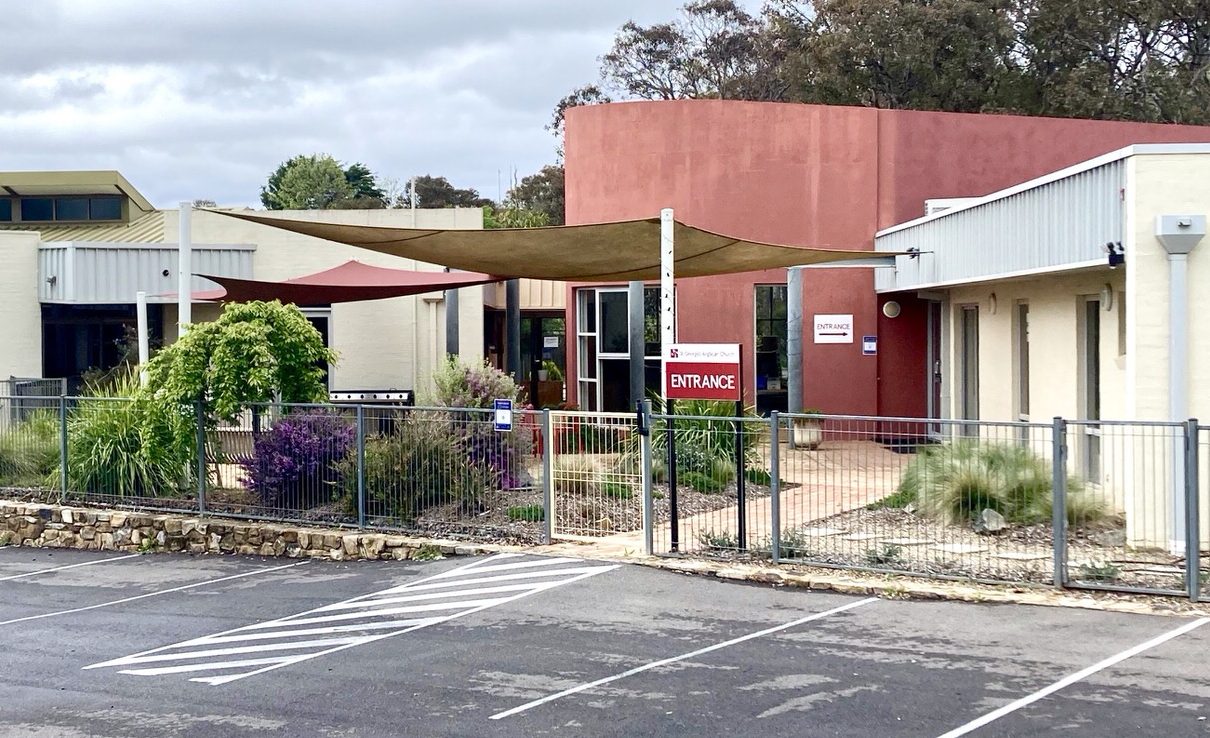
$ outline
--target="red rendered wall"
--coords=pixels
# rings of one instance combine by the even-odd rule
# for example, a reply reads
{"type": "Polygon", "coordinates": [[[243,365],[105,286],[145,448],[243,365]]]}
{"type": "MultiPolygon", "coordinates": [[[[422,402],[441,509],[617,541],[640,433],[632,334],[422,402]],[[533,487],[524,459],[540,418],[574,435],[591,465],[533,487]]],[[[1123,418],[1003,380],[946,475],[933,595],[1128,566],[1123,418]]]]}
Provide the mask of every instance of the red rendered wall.
{"type": "MultiPolygon", "coordinates": [[[[714,231],[760,241],[822,247],[872,249],[875,231],[922,215],[926,198],[982,195],[1137,142],[1210,141],[1210,128],[1075,120],[883,110],[864,108],[702,100],[622,103],[570,109],[565,144],[567,223],[577,224],[656,216],[662,207],[673,207],[679,220],[714,231]]],[[[870,271],[853,269],[812,269],[804,272],[804,404],[830,412],[922,416],[926,410],[924,305],[910,296],[902,296],[903,315],[893,320],[881,316],[870,271]],[[815,346],[809,323],[814,313],[853,313],[857,343],[815,346]],[[880,336],[878,357],[862,356],[859,338],[866,334],[880,336]]],[[[753,377],[753,284],[786,282],[784,269],[767,272],[678,281],[680,341],[745,343],[745,377],[753,377]]],[[[575,376],[575,351],[569,352],[569,381],[575,376]]],[[[568,381],[572,400],[578,388],[568,381]]]]}

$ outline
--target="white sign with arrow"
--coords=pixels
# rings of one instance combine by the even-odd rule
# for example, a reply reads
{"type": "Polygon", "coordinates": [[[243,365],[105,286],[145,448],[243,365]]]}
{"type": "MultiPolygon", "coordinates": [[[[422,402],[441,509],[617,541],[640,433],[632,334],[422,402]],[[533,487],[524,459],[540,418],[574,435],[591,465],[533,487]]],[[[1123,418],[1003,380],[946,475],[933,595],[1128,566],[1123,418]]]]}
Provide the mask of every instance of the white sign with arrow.
{"type": "Polygon", "coordinates": [[[814,319],[814,344],[850,344],[854,342],[853,319],[853,314],[815,314],[814,319]]]}

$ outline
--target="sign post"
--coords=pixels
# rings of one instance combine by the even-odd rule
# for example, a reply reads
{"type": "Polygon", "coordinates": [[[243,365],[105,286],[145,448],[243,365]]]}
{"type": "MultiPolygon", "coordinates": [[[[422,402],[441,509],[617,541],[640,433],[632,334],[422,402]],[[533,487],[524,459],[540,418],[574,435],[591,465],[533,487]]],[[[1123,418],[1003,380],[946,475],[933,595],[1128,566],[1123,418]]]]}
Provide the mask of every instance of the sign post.
{"type": "MultiPolygon", "coordinates": [[[[662,360],[662,374],[665,397],[669,404],[679,399],[693,400],[730,401],[735,402],[734,441],[737,493],[737,544],[741,550],[746,548],[746,535],[745,464],[741,349],[739,344],[674,344],[665,344],[662,360]]],[[[674,438],[669,437],[669,449],[670,511],[673,517],[672,539],[675,548],[680,539],[675,516],[676,489],[673,482],[676,462],[674,438]]]]}

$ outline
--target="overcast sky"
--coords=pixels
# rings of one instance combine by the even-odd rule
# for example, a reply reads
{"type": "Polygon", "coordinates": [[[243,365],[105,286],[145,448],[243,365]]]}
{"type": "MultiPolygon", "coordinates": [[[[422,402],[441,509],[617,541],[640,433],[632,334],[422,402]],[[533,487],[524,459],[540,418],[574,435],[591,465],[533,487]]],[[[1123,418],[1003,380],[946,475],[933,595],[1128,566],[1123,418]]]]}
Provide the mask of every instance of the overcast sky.
{"type": "Polygon", "coordinates": [[[118,169],[157,206],[170,206],[183,199],[212,199],[221,204],[259,204],[259,188],[278,163],[298,153],[328,152],[343,162],[361,161],[381,177],[403,180],[414,174],[442,175],[495,199],[500,177],[506,190],[513,167],[522,177],[555,160],[555,138],[544,129],[555,103],[572,88],[596,79],[597,57],[607,51],[617,28],[630,18],[644,24],[672,19],[684,0],[209,0],[202,2],[87,0],[43,0],[4,3],[4,40],[0,44],[0,131],[4,131],[0,170],[118,169]]]}

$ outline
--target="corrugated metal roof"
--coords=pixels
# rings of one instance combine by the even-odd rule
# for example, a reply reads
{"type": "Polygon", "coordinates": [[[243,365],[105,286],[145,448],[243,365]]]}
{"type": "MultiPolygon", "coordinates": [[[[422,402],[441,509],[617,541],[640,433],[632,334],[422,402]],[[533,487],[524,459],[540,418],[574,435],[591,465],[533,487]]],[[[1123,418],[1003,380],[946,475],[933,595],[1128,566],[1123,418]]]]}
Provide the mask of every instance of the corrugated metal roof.
{"type": "Polygon", "coordinates": [[[970,282],[1109,264],[1106,244],[1122,242],[1124,225],[1125,161],[1121,158],[1102,159],[1097,166],[1072,168],[1059,176],[1048,176],[956,208],[883,230],[875,236],[876,252],[920,251],[916,256],[897,256],[895,269],[875,272],[875,287],[878,292],[928,289],[970,282]]]}
{"type": "Polygon", "coordinates": [[[59,226],[52,224],[12,224],[0,226],[0,230],[39,231],[43,242],[75,241],[90,242],[151,243],[158,243],[164,241],[164,213],[156,210],[129,224],[119,223],[88,225],[75,224],[59,226]]]}

